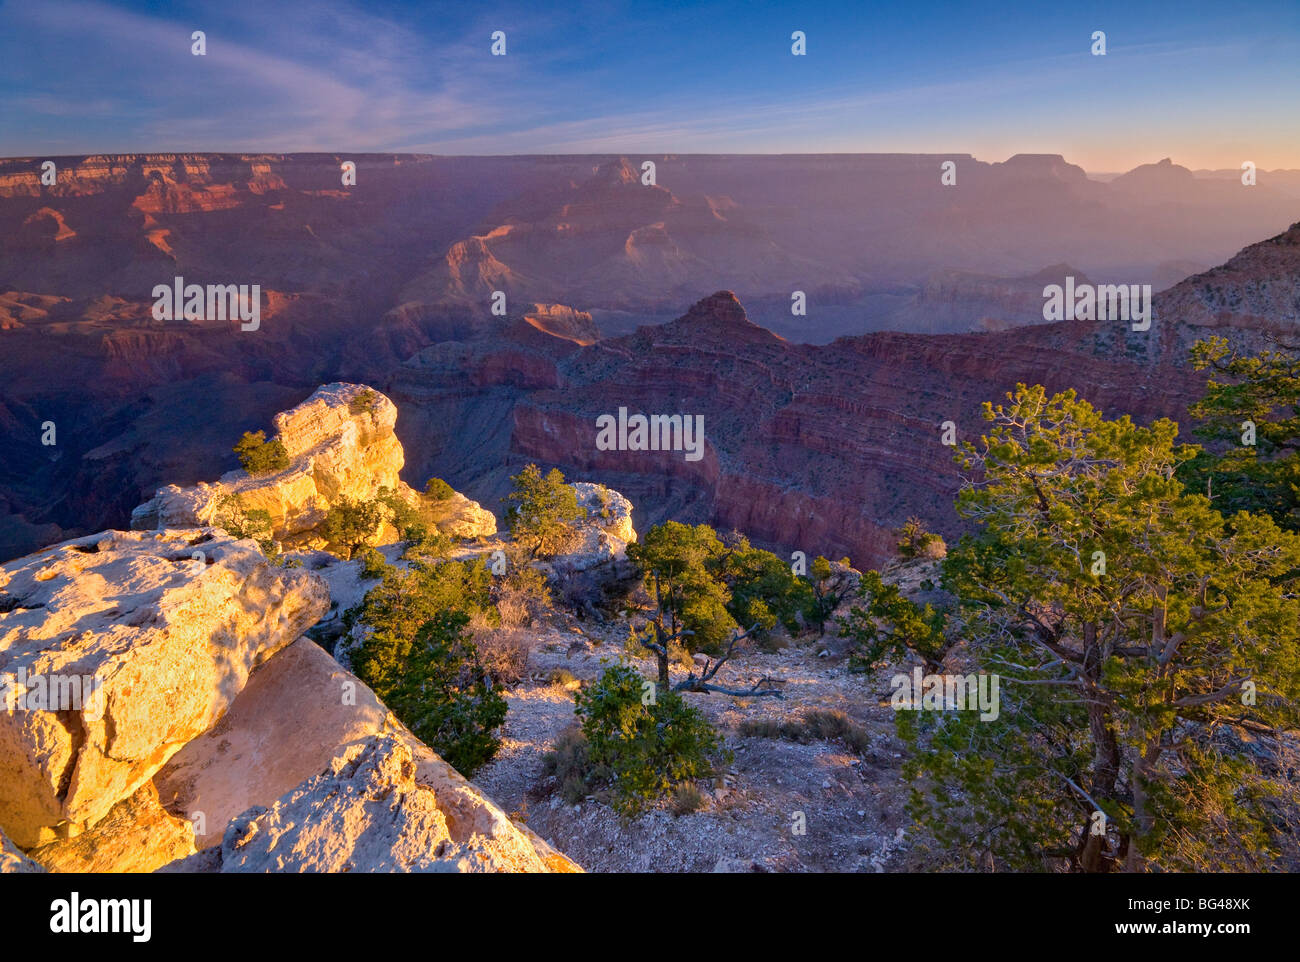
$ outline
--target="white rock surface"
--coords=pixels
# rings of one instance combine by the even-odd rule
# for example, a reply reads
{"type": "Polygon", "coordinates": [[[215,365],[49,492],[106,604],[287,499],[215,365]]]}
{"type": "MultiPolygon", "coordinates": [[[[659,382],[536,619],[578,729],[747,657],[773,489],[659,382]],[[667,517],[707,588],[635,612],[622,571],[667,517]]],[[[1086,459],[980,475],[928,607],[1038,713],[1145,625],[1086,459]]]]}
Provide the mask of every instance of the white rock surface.
{"type": "Polygon", "coordinates": [[[569,551],[550,559],[550,563],[558,573],[569,574],[619,562],[626,558],[626,546],[637,539],[631,516],[633,507],[630,501],[618,492],[601,485],[587,482],[576,482],[571,484],[576,493],[578,504],[587,514],[574,525],[578,544],[569,551]]]}
{"type": "Polygon", "coordinates": [[[37,873],[45,871],[40,865],[22,853],[4,833],[0,831],[0,874],[16,874],[37,873]]]}
{"type": "Polygon", "coordinates": [[[0,826],[23,848],[41,844],[95,822],[146,782],[187,742],[214,725],[243,688],[251,670],[298,637],[328,610],[328,593],[323,581],[305,572],[272,566],[250,541],[235,541],[220,532],[190,529],[149,532],[106,532],[72,540],[0,566],[0,679],[12,679],[13,699],[25,709],[0,712],[0,826]],[[65,693],[88,694],[79,707],[66,700],[58,712],[39,694],[51,679],[62,679],[65,693]],[[15,682],[24,675],[29,680],[25,693],[15,682]]]}
{"type": "Polygon", "coordinates": [[[268,809],[252,808],[228,825],[221,847],[222,872],[470,872],[489,871],[544,872],[551,868],[534,845],[500,810],[478,803],[475,807],[478,824],[491,817],[486,833],[473,832],[440,797],[451,787],[422,778],[420,756],[398,736],[376,735],[346,748],[323,773],[301,784],[268,809]]]}

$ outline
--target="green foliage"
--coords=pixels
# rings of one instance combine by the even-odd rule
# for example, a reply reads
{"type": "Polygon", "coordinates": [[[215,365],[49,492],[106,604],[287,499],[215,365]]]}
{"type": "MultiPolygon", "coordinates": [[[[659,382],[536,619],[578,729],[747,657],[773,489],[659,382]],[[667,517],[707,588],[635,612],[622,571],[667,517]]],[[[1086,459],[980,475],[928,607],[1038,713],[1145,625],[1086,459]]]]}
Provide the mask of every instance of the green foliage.
{"type": "Polygon", "coordinates": [[[925,530],[920,518],[910,517],[895,533],[898,538],[897,546],[899,554],[902,558],[910,560],[920,557],[941,557],[940,548],[944,546],[943,540],[939,535],[925,530]]]}
{"type": "Polygon", "coordinates": [[[554,468],[544,476],[535,464],[529,464],[517,475],[510,478],[514,489],[505,498],[511,504],[507,511],[509,527],[513,540],[529,547],[534,555],[550,556],[561,552],[572,535],[571,523],[584,517],[583,509],[578,505],[576,491],[565,483],[561,472],[554,468]]]}
{"type": "MultiPolygon", "coordinates": [[[[818,626],[818,637],[824,635],[826,622],[842,601],[844,592],[842,586],[836,582],[834,570],[829,560],[823,556],[818,556],[812,563],[807,581],[811,597],[803,609],[806,620],[818,626]]],[[[846,569],[850,567],[848,559],[844,558],[841,562],[846,569]]]]}
{"type": "Polygon", "coordinates": [[[268,559],[275,560],[279,554],[274,536],[272,519],[268,511],[261,509],[246,510],[241,496],[237,493],[222,495],[219,500],[212,521],[213,525],[222,528],[235,539],[251,539],[257,542],[260,549],[268,559]]]}
{"type": "Polygon", "coordinates": [[[675,692],[659,689],[653,704],[643,705],[644,679],[627,664],[608,667],[598,681],[575,695],[576,713],[580,716],[590,764],[608,773],[612,805],[621,815],[634,816],[658,799],[664,798],[685,782],[708,776],[713,771],[709,760],[720,748],[720,738],[702,715],[675,692]]]}
{"type": "Polygon", "coordinates": [[[367,388],[355,394],[349,403],[350,414],[359,415],[373,412],[378,404],[378,394],[372,390],[367,388]]]}
{"type": "Polygon", "coordinates": [[[879,572],[868,570],[862,574],[858,597],[865,605],[854,605],[840,624],[840,636],[853,639],[854,649],[850,656],[850,664],[854,669],[865,670],[886,657],[897,658],[912,654],[922,658],[928,672],[939,672],[950,644],[945,633],[946,616],[927,604],[922,608],[904,597],[897,585],[884,583],[879,572]]]}
{"type": "Polygon", "coordinates": [[[497,616],[491,602],[492,576],[481,558],[471,562],[446,562],[439,564],[414,564],[407,571],[388,565],[383,566],[380,583],[368,591],[360,605],[347,613],[348,624],[357,623],[403,638],[411,639],[422,625],[444,611],[458,611],[467,615],[481,615],[491,622],[497,616]]]}
{"type": "Polygon", "coordinates": [[[387,563],[383,555],[376,548],[367,547],[362,552],[361,556],[362,562],[361,577],[368,580],[381,579],[387,567],[387,563]]]}
{"type": "Polygon", "coordinates": [[[244,433],[234,448],[235,453],[239,456],[242,467],[252,476],[268,475],[288,468],[290,462],[284,444],[277,438],[268,442],[263,431],[244,433]]]}
{"type": "MultiPolygon", "coordinates": [[[[1266,802],[1271,789],[1254,754],[1226,751],[1221,734],[1236,730],[1255,740],[1297,726],[1300,691],[1300,538],[1280,529],[1269,516],[1240,512],[1225,518],[1201,494],[1188,494],[1177,474],[1198,452],[1176,442],[1177,425],[1165,419],[1141,428],[1125,417],[1108,421],[1071,391],[1049,398],[1043,388],[1019,386],[1007,405],[984,406],[990,432],[959,455],[970,476],[957,498],[958,512],[979,526],[944,562],[944,587],[958,599],[955,632],[968,642],[975,668],[1002,677],[998,719],[983,722],[975,712],[898,712],[899,733],[917,752],[905,770],[916,782],[909,809],[949,851],[973,863],[986,854],[1013,868],[1048,868],[1207,871],[1268,867],[1278,841],[1266,802]],[[1097,806],[1108,815],[1108,836],[1088,832],[1097,806]]],[[[899,620],[916,628],[916,612],[903,610],[899,620]]]]}
{"type": "Polygon", "coordinates": [[[437,503],[449,500],[454,496],[455,492],[453,488],[445,481],[436,477],[431,477],[427,482],[424,491],[425,496],[434,502],[437,503]]]}
{"type": "Polygon", "coordinates": [[[1232,353],[1226,340],[1217,336],[1198,342],[1190,352],[1194,369],[1212,371],[1203,399],[1189,408],[1191,414],[1202,421],[1196,431],[1214,450],[1202,452],[1183,466],[1180,476],[1189,486],[1208,493],[1222,513],[1243,510],[1268,513],[1287,530],[1300,530],[1300,358],[1284,352],[1270,350],[1253,357],[1232,353]],[[1244,443],[1248,421],[1254,424],[1254,444],[1244,443]]]}
{"type": "Polygon", "coordinates": [[[495,732],[505,720],[508,705],[480,664],[477,649],[465,630],[468,617],[461,611],[440,611],[411,636],[382,629],[371,634],[352,655],[355,672],[413,732],[467,778],[494,756],[500,744],[495,732]]]}
{"type": "MultiPolygon", "coordinates": [[[[703,524],[692,527],[672,520],[650,529],[641,540],[627,546],[627,556],[639,567],[647,590],[657,605],[656,626],[665,641],[685,629],[687,646],[694,650],[718,652],[738,626],[727,606],[732,600],[731,592],[716,573],[725,550],[713,529],[703,524]]],[[[666,678],[660,677],[661,685],[666,686],[666,678]]]]}
{"type": "Polygon", "coordinates": [[[730,548],[711,562],[712,568],[730,591],[731,599],[726,607],[735,622],[746,627],[758,624],[760,634],[771,630],[779,622],[792,633],[799,629],[798,615],[810,612],[816,600],[810,581],[794,575],[789,564],[771,552],[755,548],[742,536],[734,536],[730,548]]]}
{"type": "Polygon", "coordinates": [[[383,520],[383,507],[378,500],[365,501],[352,499],[345,496],[329,509],[323,527],[323,534],[329,542],[346,547],[349,561],[357,549],[366,545],[378,532],[383,520]]]}
{"type": "Polygon", "coordinates": [[[380,583],[368,591],[361,605],[344,614],[345,631],[359,622],[373,630],[351,656],[354,670],[412,731],[466,776],[494,755],[498,744],[494,732],[504,720],[506,706],[465,627],[471,615],[493,620],[490,594],[491,576],[481,559],[473,563],[415,564],[407,571],[383,564],[380,583]]]}

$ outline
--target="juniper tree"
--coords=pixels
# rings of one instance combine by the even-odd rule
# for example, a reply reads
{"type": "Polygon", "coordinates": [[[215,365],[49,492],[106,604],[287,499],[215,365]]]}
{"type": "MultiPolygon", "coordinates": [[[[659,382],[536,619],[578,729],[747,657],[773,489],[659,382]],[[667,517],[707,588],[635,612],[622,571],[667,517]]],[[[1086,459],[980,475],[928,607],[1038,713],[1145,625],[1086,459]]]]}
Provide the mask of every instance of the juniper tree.
{"type": "Polygon", "coordinates": [[[900,729],[921,749],[906,771],[918,780],[909,808],[944,844],[988,852],[1012,866],[1048,868],[1058,858],[1077,870],[1263,868],[1275,851],[1267,798],[1271,788],[1254,755],[1229,749],[1232,731],[1261,740],[1300,724],[1300,603],[1297,599],[1300,541],[1265,515],[1240,512],[1224,517],[1203,494],[1186,491],[1176,472],[1198,453],[1196,447],[1176,444],[1178,426],[1167,419],[1140,427],[1125,417],[1108,421],[1071,391],[1048,398],[1043,388],[1019,385],[1007,405],[984,405],[989,433],[958,455],[968,474],[957,501],[958,512],[978,526],[945,561],[944,584],[960,601],[954,618],[978,668],[1002,675],[1001,714],[991,723],[965,712],[899,713],[900,729]]]}
{"type": "Polygon", "coordinates": [[[323,531],[328,541],[345,547],[348,553],[346,558],[351,559],[358,548],[365,546],[378,532],[384,518],[382,504],[376,500],[359,500],[345,496],[330,508],[325,519],[323,531]]]}
{"type": "Polygon", "coordinates": [[[721,666],[734,656],[740,643],[752,635],[757,624],[742,632],[726,606],[732,599],[730,591],[717,572],[719,562],[726,552],[715,531],[704,523],[694,527],[671,521],[650,529],[642,540],[627,546],[628,557],[639,566],[646,589],[655,606],[645,630],[635,636],[640,644],[656,656],[659,687],[670,690],[669,665],[673,646],[690,642],[690,648],[712,652],[718,657],[706,661],[698,677],[694,673],[671,689],[678,691],[712,691],[735,695],[780,695],[778,690],[762,689],[762,678],[749,689],[728,689],[711,683],[721,666]]]}
{"type": "Polygon", "coordinates": [[[511,505],[508,511],[508,521],[512,538],[529,547],[533,556],[554,554],[562,550],[570,534],[570,524],[583,517],[584,513],[577,501],[576,491],[565,483],[563,475],[557,468],[544,475],[535,464],[528,464],[521,472],[510,479],[514,489],[505,498],[511,505]]]}

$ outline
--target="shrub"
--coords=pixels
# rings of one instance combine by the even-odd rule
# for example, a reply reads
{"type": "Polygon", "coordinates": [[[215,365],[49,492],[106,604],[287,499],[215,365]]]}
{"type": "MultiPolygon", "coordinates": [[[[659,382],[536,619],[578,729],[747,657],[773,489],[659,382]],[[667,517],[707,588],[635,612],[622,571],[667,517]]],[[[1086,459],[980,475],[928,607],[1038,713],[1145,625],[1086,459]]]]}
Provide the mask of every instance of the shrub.
{"type": "Polygon", "coordinates": [[[274,439],[268,442],[263,431],[245,432],[234,448],[235,453],[239,456],[242,467],[251,475],[258,476],[274,473],[286,469],[290,463],[286,449],[280,439],[274,439]]]}
{"type": "Polygon", "coordinates": [[[425,496],[435,502],[441,502],[449,500],[454,496],[455,492],[453,488],[445,481],[436,477],[432,477],[427,482],[424,491],[425,496]]]}
{"type": "Polygon", "coordinates": [[[544,475],[535,464],[529,464],[517,475],[510,478],[514,490],[504,499],[512,503],[508,510],[509,527],[513,538],[521,544],[529,546],[533,555],[552,555],[563,552],[573,538],[571,523],[584,517],[585,513],[578,503],[575,489],[565,483],[563,475],[557,468],[544,475]]]}
{"type": "Polygon", "coordinates": [[[532,622],[550,609],[552,602],[550,591],[543,573],[525,563],[508,565],[506,576],[496,579],[493,592],[502,624],[513,627],[523,626],[532,622]]]}
{"type": "Polygon", "coordinates": [[[485,616],[480,614],[471,619],[474,640],[479,649],[481,662],[492,679],[500,684],[508,686],[517,684],[525,675],[533,642],[532,635],[517,628],[494,626],[489,625],[485,616]]]}
{"type": "Polygon", "coordinates": [[[711,774],[710,757],[720,749],[719,737],[700,712],[687,704],[678,693],[661,689],[650,704],[643,704],[644,681],[639,673],[626,664],[608,667],[596,683],[575,695],[576,707],[588,745],[590,764],[607,770],[613,808],[627,818],[642,812],[648,805],[670,794],[679,784],[711,774]]]}
{"type": "Polygon", "coordinates": [[[590,793],[587,779],[593,775],[586,737],[578,725],[573,725],[563,731],[557,739],[552,749],[545,754],[543,764],[544,772],[556,778],[562,798],[569,804],[578,804],[590,793]]]}
{"type": "Polygon", "coordinates": [[[409,639],[425,623],[444,611],[459,611],[468,617],[481,616],[483,624],[492,624],[497,616],[490,603],[491,577],[481,559],[472,563],[452,562],[430,565],[417,562],[406,572],[390,564],[383,567],[380,583],[368,591],[360,605],[346,613],[348,627],[355,623],[366,625],[377,632],[386,631],[409,639]]]}
{"type": "Polygon", "coordinates": [[[547,678],[547,683],[553,686],[565,687],[566,688],[578,682],[578,680],[568,669],[558,668],[548,673],[547,678]]]}
{"type": "Polygon", "coordinates": [[[349,404],[349,410],[354,416],[373,412],[378,405],[378,394],[371,389],[366,388],[354,395],[349,404]]]}
{"type": "Polygon", "coordinates": [[[494,756],[500,745],[495,731],[504,721],[509,708],[481,663],[478,650],[466,632],[467,616],[461,611],[441,611],[409,638],[385,630],[372,633],[351,655],[355,672],[413,732],[467,778],[494,756]]]}
{"type": "Polygon", "coordinates": [[[673,814],[679,817],[699,810],[704,805],[704,797],[695,784],[687,782],[678,786],[674,793],[672,808],[673,814]]]}
{"type": "Polygon", "coordinates": [[[737,729],[741,735],[750,737],[779,738],[802,743],[819,740],[840,742],[857,754],[863,755],[870,751],[871,745],[870,732],[853,722],[842,710],[810,709],[802,717],[779,720],[765,718],[743,720],[737,729]]]}
{"type": "Polygon", "coordinates": [[[363,579],[378,579],[382,577],[386,567],[386,559],[379,551],[372,547],[366,547],[361,554],[362,564],[360,574],[363,579]]]}
{"type": "Polygon", "coordinates": [[[380,487],[377,500],[387,512],[389,521],[398,533],[400,539],[407,542],[419,544],[429,540],[435,533],[421,516],[418,510],[404,500],[394,491],[386,487],[380,487]]]}
{"type": "Polygon", "coordinates": [[[357,549],[364,546],[376,535],[383,520],[382,506],[378,500],[368,501],[354,500],[345,496],[329,509],[322,531],[329,542],[348,548],[347,559],[351,559],[357,549]]]}
{"type": "Polygon", "coordinates": [[[259,509],[245,510],[242,498],[238,493],[224,495],[217,501],[217,508],[212,519],[213,525],[222,528],[235,539],[251,539],[257,542],[260,549],[269,560],[277,560],[279,554],[273,531],[272,518],[267,510],[259,509]]]}
{"type": "Polygon", "coordinates": [[[906,559],[925,558],[936,559],[946,556],[946,546],[941,536],[925,530],[922,522],[919,518],[911,517],[895,532],[899,539],[897,545],[900,556],[906,559]]]}

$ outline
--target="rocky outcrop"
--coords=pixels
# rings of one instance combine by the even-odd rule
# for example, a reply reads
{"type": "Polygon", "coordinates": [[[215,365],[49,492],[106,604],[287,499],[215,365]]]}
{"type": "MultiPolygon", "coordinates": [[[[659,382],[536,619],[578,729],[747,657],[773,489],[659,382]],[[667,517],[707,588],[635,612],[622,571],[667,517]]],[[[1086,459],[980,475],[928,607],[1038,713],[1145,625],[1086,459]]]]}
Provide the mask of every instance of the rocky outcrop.
{"type": "Polygon", "coordinates": [[[0,874],[15,874],[38,873],[44,871],[41,865],[28,857],[12,843],[10,839],[0,830],[0,874]]]}
{"type": "Polygon", "coordinates": [[[632,522],[632,504],[627,498],[601,484],[578,482],[570,484],[576,493],[578,505],[586,514],[573,525],[574,543],[566,552],[549,560],[557,573],[567,575],[617,563],[626,559],[626,546],[638,538],[632,522]]]}
{"type": "Polygon", "coordinates": [[[179,752],[155,779],[167,807],[204,827],[196,842],[200,849],[221,848],[221,868],[226,871],[334,871],[350,859],[352,871],[420,870],[422,865],[507,871],[576,870],[572,863],[508,818],[495,804],[415,738],[359,679],[343,669],[316,644],[302,638],[275,657],[256,673],[220,724],[179,752]],[[381,781],[394,792],[381,817],[360,831],[355,820],[369,817],[351,807],[369,788],[348,802],[341,797],[322,800],[317,789],[326,782],[336,789],[345,781],[344,796],[359,787],[352,775],[337,778],[359,746],[376,744],[378,740],[389,746],[380,754],[410,758],[413,771],[379,760],[368,769],[386,772],[381,781]],[[231,845],[233,827],[256,821],[269,810],[277,835],[289,834],[270,861],[260,846],[231,845]],[[299,853],[278,864],[282,846],[299,853]]]}
{"type": "Polygon", "coordinates": [[[330,604],[324,582],[304,572],[271,566],[255,546],[209,530],[166,530],[154,532],[105,532],[66,543],[0,566],[0,677],[8,682],[7,697],[17,710],[0,712],[0,827],[24,848],[73,834],[104,817],[115,804],[138,791],[185,743],[214,726],[239,692],[253,669],[320,619],[330,604]]]}
{"type": "Polygon", "coordinates": [[[394,737],[380,734],[348,747],[323,773],[303,783],[267,809],[253,808],[236,818],[227,829],[220,848],[222,872],[326,872],[547,871],[543,857],[502,813],[484,834],[474,833],[466,842],[456,839],[465,829],[454,824],[456,813],[447,810],[440,797],[447,785],[435,785],[421,778],[420,757],[406,744],[394,737]]]}
{"type": "MultiPolygon", "coordinates": [[[[398,409],[387,397],[362,385],[335,383],[321,387],[303,403],[274,417],[275,438],[285,445],[289,466],[270,475],[254,476],[243,470],[229,472],[217,482],[186,488],[168,485],[132,513],[133,529],[174,528],[217,523],[229,498],[238,496],[244,511],[263,510],[270,515],[275,537],[293,545],[324,543],[318,532],[331,506],[343,499],[372,500],[385,488],[415,506],[423,499],[399,478],[405,454],[394,432],[398,409]]],[[[495,516],[458,493],[436,507],[441,529],[458,538],[495,534],[495,516]]],[[[389,528],[380,537],[381,542],[394,540],[397,534],[389,528]]]]}
{"type": "Polygon", "coordinates": [[[161,806],[156,786],[150,780],[131,796],[117,803],[107,815],[81,834],[49,843],[31,851],[30,856],[51,872],[133,873],[151,872],[164,865],[195,853],[195,830],[190,822],[172,815],[161,806]]]}

